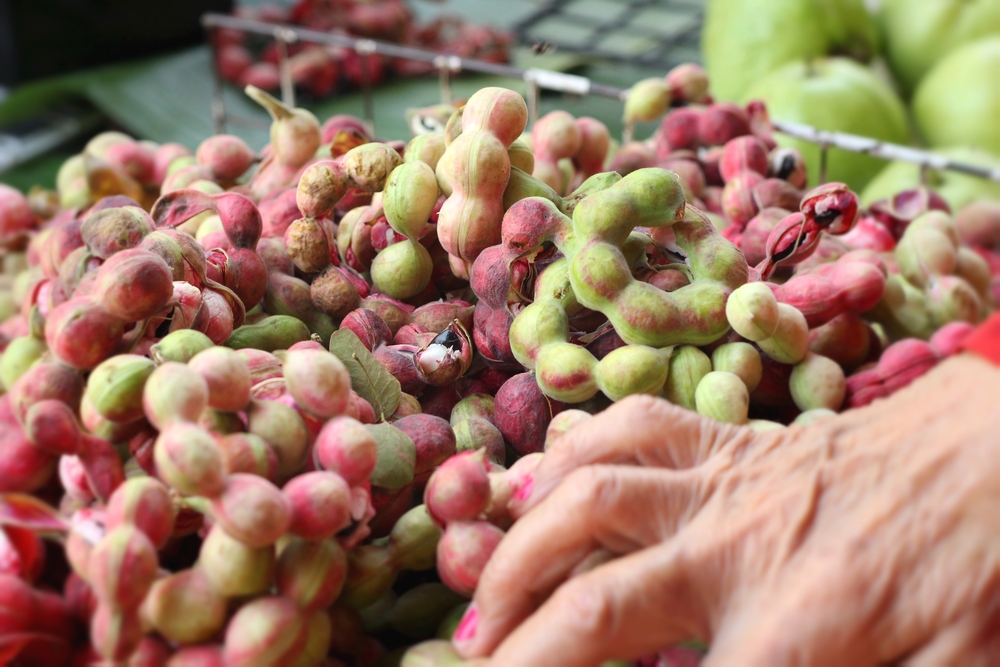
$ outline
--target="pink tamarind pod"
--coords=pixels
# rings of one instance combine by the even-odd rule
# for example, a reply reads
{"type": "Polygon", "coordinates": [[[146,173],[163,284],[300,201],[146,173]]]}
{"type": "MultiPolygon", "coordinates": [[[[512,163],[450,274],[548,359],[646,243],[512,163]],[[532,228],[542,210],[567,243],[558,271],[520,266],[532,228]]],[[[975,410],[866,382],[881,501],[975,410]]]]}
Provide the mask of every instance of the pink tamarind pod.
{"type": "Polygon", "coordinates": [[[163,483],[152,477],[136,477],[127,480],[116,489],[109,500],[106,513],[106,526],[109,531],[123,525],[132,525],[145,534],[156,549],[162,548],[173,533],[174,522],[176,513],[169,490],[163,483]]]}
{"type": "Polygon", "coordinates": [[[485,521],[458,521],[449,524],[439,542],[437,548],[437,568],[442,580],[448,587],[462,595],[471,596],[490,557],[504,535],[504,531],[485,521]]]}
{"type": "Polygon", "coordinates": [[[282,488],[283,495],[289,500],[291,508],[291,516],[289,532],[310,541],[319,541],[331,538],[351,523],[351,496],[349,484],[338,473],[325,471],[313,471],[295,477],[282,488]]]}
{"type": "Polygon", "coordinates": [[[799,263],[814,253],[818,246],[821,238],[822,228],[810,222],[802,213],[792,213],[780,221],[769,234],[765,250],[765,258],[756,268],[760,272],[762,280],[767,280],[778,267],[799,263]]]}
{"type": "Polygon", "coordinates": [[[456,453],[456,436],[449,421],[437,416],[426,414],[413,414],[402,418],[394,422],[394,426],[408,435],[413,441],[416,448],[416,461],[414,469],[414,481],[418,487],[423,485],[435,469],[456,453]]]}
{"type": "Polygon", "coordinates": [[[316,440],[313,451],[314,461],[323,469],[338,473],[352,487],[365,483],[376,467],[378,452],[375,439],[362,423],[351,417],[344,416],[332,419],[325,424],[316,440]]]}
{"type": "Polygon", "coordinates": [[[83,369],[92,369],[110,356],[119,342],[124,332],[124,321],[108,312],[95,301],[89,298],[68,300],[51,312],[46,320],[45,335],[49,350],[62,362],[73,367],[83,369]]]}
{"type": "Polygon", "coordinates": [[[803,195],[800,210],[807,219],[829,233],[836,235],[848,233],[857,221],[859,206],[858,196],[842,183],[831,182],[822,185],[807,192],[803,195]]]}
{"type": "Polygon", "coordinates": [[[834,265],[832,270],[822,275],[816,274],[796,275],[784,284],[772,288],[779,302],[786,303],[801,311],[810,327],[819,327],[844,312],[860,314],[874,307],[882,297],[885,289],[885,276],[877,267],[867,262],[839,261],[834,265]]]}
{"type": "Polygon", "coordinates": [[[754,136],[750,135],[735,138],[726,143],[719,167],[722,177],[727,183],[743,172],[748,170],[763,176],[767,174],[768,162],[767,151],[762,142],[754,136]]]}
{"type": "Polygon", "coordinates": [[[867,405],[878,398],[883,398],[908,385],[916,379],[926,373],[940,361],[941,357],[937,350],[928,343],[917,339],[904,339],[887,347],[875,367],[868,370],[860,371],[847,378],[847,393],[845,401],[845,407],[859,407],[867,405]]]}
{"type": "Polygon", "coordinates": [[[490,499],[489,464],[485,457],[485,450],[476,450],[460,453],[448,459],[431,475],[424,493],[424,502],[432,518],[440,525],[444,526],[455,521],[470,521],[476,519],[485,509],[490,499]]]}

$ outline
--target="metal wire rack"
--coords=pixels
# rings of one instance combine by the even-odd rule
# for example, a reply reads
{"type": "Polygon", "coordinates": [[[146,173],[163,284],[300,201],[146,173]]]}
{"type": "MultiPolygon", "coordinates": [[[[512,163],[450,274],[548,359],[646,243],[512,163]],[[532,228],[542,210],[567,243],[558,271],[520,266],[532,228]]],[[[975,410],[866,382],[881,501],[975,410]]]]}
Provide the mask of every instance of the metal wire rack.
{"type": "Polygon", "coordinates": [[[667,70],[680,63],[698,59],[704,0],[547,0],[542,6],[513,27],[520,42],[527,44],[547,44],[561,50],[629,64],[655,67],[667,70]]]}
{"type": "MultiPolygon", "coordinates": [[[[316,31],[289,25],[279,25],[210,12],[202,17],[202,23],[206,30],[228,28],[273,37],[278,44],[279,63],[282,97],[284,103],[295,106],[294,89],[287,53],[287,45],[299,41],[349,48],[358,53],[362,60],[363,117],[374,132],[374,100],[372,87],[368,79],[367,58],[372,54],[409,59],[432,64],[438,70],[442,102],[451,103],[451,78],[461,72],[466,71],[497,75],[523,81],[526,85],[530,124],[538,119],[539,97],[542,89],[576,95],[595,95],[625,101],[628,90],[595,82],[586,77],[542,69],[528,69],[438,53],[381,41],[316,31]]],[[[885,159],[904,161],[918,165],[923,170],[950,170],[1000,182],[1000,167],[990,168],[955,161],[940,155],[914,148],[880,141],[866,137],[822,130],[806,125],[775,120],[771,123],[776,131],[803,140],[818,144],[821,150],[821,164],[826,164],[826,152],[830,147],[885,159]]],[[[227,114],[224,99],[222,78],[213,67],[215,81],[212,110],[216,132],[224,132],[227,121],[248,122],[245,118],[227,114]]],[[[658,4],[655,0],[633,0],[626,7],[658,4]]],[[[549,5],[564,5],[567,0],[553,0],[549,5]]]]}

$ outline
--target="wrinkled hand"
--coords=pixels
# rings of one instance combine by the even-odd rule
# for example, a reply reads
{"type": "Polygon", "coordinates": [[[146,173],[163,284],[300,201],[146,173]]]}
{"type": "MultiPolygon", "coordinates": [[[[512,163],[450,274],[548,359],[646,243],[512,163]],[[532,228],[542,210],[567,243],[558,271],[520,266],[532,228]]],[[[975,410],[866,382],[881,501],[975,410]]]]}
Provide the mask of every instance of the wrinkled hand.
{"type": "Polygon", "coordinates": [[[556,441],[537,470],[532,493],[515,511],[523,515],[500,544],[482,577],[473,606],[455,641],[465,658],[489,656],[492,667],[592,666],[611,659],[634,659],[694,637],[711,643],[705,665],[870,665],[902,661],[912,665],[997,664],[1000,655],[1000,371],[975,358],[957,356],[892,398],[806,427],[760,433],[715,423],[656,399],[636,396],[622,401],[556,441]]]}

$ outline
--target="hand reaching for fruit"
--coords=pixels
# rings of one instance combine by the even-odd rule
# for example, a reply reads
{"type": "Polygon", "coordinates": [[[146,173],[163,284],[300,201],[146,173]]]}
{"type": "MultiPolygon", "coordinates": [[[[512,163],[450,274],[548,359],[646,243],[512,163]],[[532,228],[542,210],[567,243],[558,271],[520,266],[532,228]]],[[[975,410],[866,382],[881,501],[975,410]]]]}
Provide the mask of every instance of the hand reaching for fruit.
{"type": "Polygon", "coordinates": [[[872,405],[802,427],[764,433],[712,421],[645,395],[625,399],[556,441],[511,510],[521,517],[498,547],[482,577],[471,608],[455,634],[456,648],[467,658],[492,656],[481,664],[530,666],[541,665],[599,665],[603,660],[634,659],[695,637],[711,644],[704,665],[882,664],[904,659],[909,665],[986,664],[999,650],[1000,523],[995,510],[1000,499],[1000,449],[995,445],[1000,423],[994,400],[1000,393],[1000,372],[978,358],[965,355],[950,359],[905,390],[872,405]]]}

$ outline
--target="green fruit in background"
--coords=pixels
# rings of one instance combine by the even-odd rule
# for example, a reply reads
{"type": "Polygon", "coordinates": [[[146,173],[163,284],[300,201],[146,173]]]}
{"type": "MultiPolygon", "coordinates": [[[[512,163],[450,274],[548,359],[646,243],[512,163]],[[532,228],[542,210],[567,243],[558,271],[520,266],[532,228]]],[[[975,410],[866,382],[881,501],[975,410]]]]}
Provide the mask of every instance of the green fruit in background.
{"type": "Polygon", "coordinates": [[[960,146],[979,148],[1000,155],[1000,35],[970,43],[955,50],[936,65],[921,82],[913,98],[912,107],[916,123],[927,144],[933,147],[960,146]]]}
{"type": "Polygon", "coordinates": [[[766,74],[791,61],[835,55],[841,55],[867,62],[877,51],[877,32],[874,21],[865,8],[863,0],[708,0],[701,44],[703,58],[711,83],[711,92],[717,100],[738,101],[749,86],[766,74]]]}
{"type": "Polygon", "coordinates": [[[920,81],[943,57],[964,44],[987,36],[1000,34],[1000,2],[996,0],[882,0],[877,17],[883,49],[895,77],[905,91],[910,94],[920,81]]]}
{"type": "MultiPolygon", "coordinates": [[[[955,171],[940,170],[929,170],[927,176],[927,184],[944,198],[954,213],[970,202],[985,199],[1000,200],[1000,183],[955,171]]],[[[909,162],[891,162],[869,184],[861,194],[862,205],[866,207],[876,201],[889,198],[901,191],[911,189],[920,184],[920,167],[909,162]]],[[[1000,167],[1000,158],[984,152],[965,148],[947,148],[933,151],[956,161],[976,166],[991,167],[996,168],[1000,167]]]]}
{"type": "MultiPolygon", "coordinates": [[[[894,91],[868,67],[846,58],[831,58],[809,62],[789,63],[758,81],[743,96],[744,102],[754,99],[764,99],[773,120],[803,123],[825,130],[862,135],[893,143],[909,144],[909,135],[905,107],[894,91]]],[[[827,180],[844,182],[859,192],[884,166],[884,161],[865,155],[829,148],[827,164],[827,180]]],[[[820,150],[818,145],[776,133],[775,137],[780,145],[797,148],[805,158],[811,188],[819,182],[820,150]]]]}

